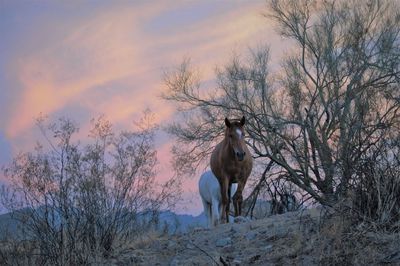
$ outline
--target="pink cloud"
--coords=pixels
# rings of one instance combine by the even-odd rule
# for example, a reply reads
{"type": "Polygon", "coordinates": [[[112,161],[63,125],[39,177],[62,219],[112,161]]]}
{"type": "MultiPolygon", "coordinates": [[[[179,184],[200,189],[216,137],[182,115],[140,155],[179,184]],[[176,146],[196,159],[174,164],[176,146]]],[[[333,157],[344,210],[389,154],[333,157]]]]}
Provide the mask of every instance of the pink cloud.
{"type": "MultiPolygon", "coordinates": [[[[79,116],[94,117],[103,114],[119,129],[132,126],[132,121],[140,116],[142,111],[149,107],[156,115],[156,122],[163,124],[171,120],[175,108],[158,97],[165,88],[162,82],[163,71],[180,63],[185,56],[193,58],[193,62],[201,71],[203,80],[213,80],[215,66],[225,63],[234,51],[241,51],[266,40],[279,44],[267,20],[261,15],[265,8],[265,1],[214,2],[170,1],[117,2],[112,5],[101,5],[69,15],[46,14],[32,26],[35,30],[24,37],[23,42],[10,51],[10,61],[7,65],[7,69],[20,87],[14,90],[15,99],[8,107],[8,116],[3,118],[2,126],[15,151],[30,149],[40,136],[34,126],[34,119],[40,113],[52,116],[61,114],[70,117],[73,112],[81,126],[80,136],[85,137],[90,123],[79,116]],[[172,28],[150,29],[152,22],[167,23],[161,19],[170,12],[177,14],[182,11],[195,13],[197,8],[205,10],[219,10],[210,15],[202,14],[192,19],[190,15],[181,24],[178,16],[172,28]]],[[[167,138],[159,142],[160,179],[165,178],[173,172],[168,164],[170,159],[169,149],[171,141],[167,138]]],[[[197,193],[197,180],[191,179],[184,182],[184,188],[187,193],[197,193]]],[[[75,10],[81,8],[78,4],[65,4],[65,10],[75,10]]]]}
{"type": "Polygon", "coordinates": [[[262,5],[257,2],[236,10],[232,10],[182,28],[172,36],[154,33],[150,35],[144,31],[144,24],[159,14],[178,7],[180,5],[152,4],[142,5],[138,8],[133,6],[121,6],[96,12],[93,17],[82,18],[78,21],[57,22],[64,32],[64,37],[56,39],[43,40],[42,46],[28,55],[20,56],[15,65],[16,75],[22,87],[22,91],[19,99],[12,111],[6,127],[7,136],[13,138],[29,130],[33,124],[33,117],[40,113],[50,114],[64,108],[68,103],[76,101],[87,103],[90,110],[103,113],[110,112],[112,118],[123,119],[140,110],[132,106],[143,106],[146,97],[154,97],[161,89],[162,68],[171,66],[186,55],[192,56],[202,70],[205,80],[212,77],[215,64],[219,61],[225,60],[230,54],[225,52],[236,46],[243,46],[257,39],[264,26],[260,9],[262,5]],[[148,77],[142,84],[145,90],[138,89],[130,94],[132,105],[126,105],[126,95],[119,96],[120,90],[116,87],[107,104],[101,101],[104,99],[90,98],[91,94],[95,95],[99,87],[111,81],[125,79],[128,77],[148,77]],[[89,98],[83,99],[82,94],[89,98]]]}

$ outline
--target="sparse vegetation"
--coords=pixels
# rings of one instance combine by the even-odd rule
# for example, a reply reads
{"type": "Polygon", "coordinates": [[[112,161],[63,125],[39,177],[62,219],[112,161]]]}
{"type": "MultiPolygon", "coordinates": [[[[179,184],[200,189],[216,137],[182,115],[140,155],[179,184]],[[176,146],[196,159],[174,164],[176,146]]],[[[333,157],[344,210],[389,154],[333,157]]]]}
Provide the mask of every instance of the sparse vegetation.
{"type": "Polygon", "coordinates": [[[170,237],[159,237],[149,240],[146,244],[119,258],[121,263],[135,259],[137,265],[151,265],[159,263],[163,265],[379,265],[385,263],[396,266],[400,260],[400,251],[398,245],[399,233],[379,232],[365,226],[351,227],[352,221],[341,215],[333,214],[325,209],[320,208],[275,215],[264,219],[248,221],[244,223],[223,224],[211,230],[203,229],[193,231],[187,234],[182,234],[170,237]]]}
{"type": "Polygon", "coordinates": [[[151,113],[146,112],[142,120],[137,124],[137,131],[125,131],[115,135],[109,122],[102,117],[92,121],[92,128],[90,132],[91,142],[85,145],[72,139],[79,130],[74,123],[66,118],[46,126],[44,119],[38,119],[38,125],[51,148],[50,151],[38,143],[35,151],[21,154],[5,170],[5,175],[14,182],[8,189],[4,189],[2,197],[3,203],[22,227],[19,236],[4,243],[0,249],[0,255],[4,263],[12,265],[19,264],[77,265],[86,264],[96,264],[123,251],[127,244],[148,230],[156,220],[159,209],[172,207],[179,195],[179,185],[174,178],[163,184],[155,184],[157,158],[153,140],[156,127],[152,121],[151,113]]]}

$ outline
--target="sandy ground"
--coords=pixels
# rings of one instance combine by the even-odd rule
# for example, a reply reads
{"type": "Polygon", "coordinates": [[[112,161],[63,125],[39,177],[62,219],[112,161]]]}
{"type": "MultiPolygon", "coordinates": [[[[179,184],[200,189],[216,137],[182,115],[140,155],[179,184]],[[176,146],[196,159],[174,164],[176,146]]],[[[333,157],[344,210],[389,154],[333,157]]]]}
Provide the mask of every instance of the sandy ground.
{"type": "Polygon", "coordinates": [[[239,216],[234,223],[220,225],[213,229],[196,228],[187,234],[172,236],[150,236],[138,242],[129,250],[108,262],[117,265],[261,265],[379,265],[400,265],[400,234],[386,234],[369,232],[365,229],[356,230],[350,234],[347,230],[349,226],[344,220],[336,217],[326,218],[321,210],[314,209],[305,211],[282,214],[259,220],[249,220],[239,216]]]}
{"type": "Polygon", "coordinates": [[[345,215],[338,215],[330,214],[320,209],[313,209],[305,211],[292,212],[257,220],[251,220],[241,217],[236,217],[234,223],[220,225],[213,229],[195,228],[188,233],[170,236],[157,233],[146,233],[142,238],[122,243],[114,251],[111,257],[98,260],[92,265],[168,265],[172,266],[181,265],[396,265],[400,265],[400,232],[387,232],[374,228],[371,224],[355,223],[345,215]]]}

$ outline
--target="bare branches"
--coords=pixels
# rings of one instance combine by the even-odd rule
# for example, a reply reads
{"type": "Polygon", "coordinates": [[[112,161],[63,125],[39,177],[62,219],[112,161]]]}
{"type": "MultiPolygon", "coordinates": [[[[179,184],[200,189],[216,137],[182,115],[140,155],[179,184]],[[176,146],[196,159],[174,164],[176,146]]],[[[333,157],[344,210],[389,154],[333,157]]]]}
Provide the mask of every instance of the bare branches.
{"type": "MultiPolygon", "coordinates": [[[[294,53],[283,60],[283,74],[278,82],[272,83],[268,67],[269,50],[264,48],[252,50],[247,61],[235,56],[225,67],[217,68],[217,86],[214,94],[208,97],[201,93],[200,83],[196,83],[195,90],[187,90],[176,81],[167,99],[182,104],[178,100],[190,102],[190,119],[173,127],[170,132],[187,145],[180,154],[196,154],[191,160],[191,167],[208,155],[206,151],[218,138],[221,128],[219,123],[224,116],[246,116],[248,136],[247,142],[252,149],[257,164],[265,166],[272,160],[286,178],[322,204],[332,205],[348,191],[359,177],[357,171],[365,155],[380,145],[384,139],[393,139],[398,137],[399,118],[400,24],[398,4],[393,1],[370,0],[366,2],[356,0],[346,1],[311,1],[275,0],[270,3],[270,16],[276,21],[281,35],[295,41],[294,53]]],[[[181,71],[179,75],[191,77],[186,65],[185,72],[181,71]]]]}

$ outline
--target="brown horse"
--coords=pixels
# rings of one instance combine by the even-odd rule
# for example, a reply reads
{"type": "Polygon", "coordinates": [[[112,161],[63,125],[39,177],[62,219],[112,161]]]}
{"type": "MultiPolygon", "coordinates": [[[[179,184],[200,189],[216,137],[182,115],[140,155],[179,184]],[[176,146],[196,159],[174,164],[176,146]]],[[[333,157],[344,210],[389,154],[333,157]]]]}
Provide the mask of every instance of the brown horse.
{"type": "Polygon", "coordinates": [[[243,116],[241,120],[237,120],[231,121],[227,118],[225,118],[225,138],[217,145],[212,153],[210,162],[211,170],[217,178],[220,184],[221,189],[222,203],[222,213],[222,222],[225,215],[225,217],[227,222],[229,222],[230,192],[232,183],[238,183],[237,191],[233,197],[233,203],[235,211],[235,216],[241,215],[241,211],[243,198],[242,193],[253,166],[253,161],[244,139],[245,135],[244,129],[245,117],[243,116]]]}

